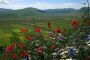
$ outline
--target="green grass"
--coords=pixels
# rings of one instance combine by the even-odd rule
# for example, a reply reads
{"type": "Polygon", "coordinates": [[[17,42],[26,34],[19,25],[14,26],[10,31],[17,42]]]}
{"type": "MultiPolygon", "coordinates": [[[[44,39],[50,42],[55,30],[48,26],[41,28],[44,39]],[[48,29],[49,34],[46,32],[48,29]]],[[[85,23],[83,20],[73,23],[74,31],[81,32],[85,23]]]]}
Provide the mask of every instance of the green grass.
{"type": "MultiPolygon", "coordinates": [[[[25,21],[23,20],[23,21],[18,21],[16,20],[16,21],[14,20],[14,21],[11,21],[10,22],[8,21],[8,23],[6,22],[4,23],[4,21],[2,22],[2,24],[0,24],[0,43],[2,43],[3,45],[8,45],[10,43],[11,39],[10,39],[11,37],[15,36],[14,34],[20,34],[18,33],[20,30],[21,27],[24,27],[24,26],[27,27],[28,24],[28,27],[30,30],[32,35],[33,34],[35,30],[35,27],[36,25],[40,25],[41,29],[42,32],[48,32],[48,26],[47,25],[48,22],[51,22],[52,23],[52,26],[54,30],[55,28],[60,27],[62,30],[67,29],[68,30],[71,29],[71,21],[70,18],[56,18],[55,17],[49,20],[47,19],[48,20],[40,19],[40,20],[37,19],[37,20],[30,20],[30,21],[25,21]],[[33,25],[30,27],[30,25],[33,25]],[[32,27],[32,29],[31,28],[32,27]]],[[[23,41],[25,37],[23,37],[23,41]]],[[[80,19],[79,19],[80,20],[80,19]]],[[[0,22],[1,23],[1,22],[0,22]]],[[[20,36],[21,37],[21,36],[20,36]]]]}

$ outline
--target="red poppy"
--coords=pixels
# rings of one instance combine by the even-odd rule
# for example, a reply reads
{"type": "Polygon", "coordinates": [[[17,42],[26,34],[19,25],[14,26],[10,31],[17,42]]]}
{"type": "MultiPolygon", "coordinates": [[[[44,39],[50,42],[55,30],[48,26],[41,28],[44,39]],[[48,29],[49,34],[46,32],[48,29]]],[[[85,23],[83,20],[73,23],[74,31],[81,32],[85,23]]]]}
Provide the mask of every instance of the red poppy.
{"type": "Polygon", "coordinates": [[[20,33],[25,33],[27,30],[25,28],[21,28],[20,33]]]}
{"type": "Polygon", "coordinates": [[[56,32],[61,33],[61,29],[59,28],[57,28],[53,31],[56,32]]]}
{"type": "Polygon", "coordinates": [[[76,28],[78,25],[78,21],[76,20],[72,20],[72,22],[71,23],[73,28],[76,28]]]}
{"type": "Polygon", "coordinates": [[[26,40],[29,40],[27,41],[31,40],[31,36],[26,36],[26,40]]]}
{"type": "Polygon", "coordinates": [[[16,53],[15,55],[14,53],[12,56],[13,59],[16,59],[17,57],[16,53]]]}
{"type": "Polygon", "coordinates": [[[52,28],[51,24],[52,23],[48,22],[48,28],[52,28]]]}
{"type": "Polygon", "coordinates": [[[9,46],[8,46],[5,48],[6,52],[12,52],[13,50],[13,46],[11,45],[9,46]]]}
{"type": "Polygon", "coordinates": [[[43,53],[43,47],[38,47],[37,50],[38,53],[41,54],[43,53]]]}
{"type": "Polygon", "coordinates": [[[56,45],[51,45],[50,48],[52,49],[56,49],[56,45]]]}
{"type": "Polygon", "coordinates": [[[42,31],[40,30],[40,26],[37,26],[35,31],[38,32],[42,31]]]}
{"type": "Polygon", "coordinates": [[[19,48],[24,48],[24,45],[21,43],[18,44],[19,48]]]}
{"type": "Polygon", "coordinates": [[[20,56],[23,57],[27,57],[28,55],[28,51],[22,51],[21,53],[20,51],[20,56]]]}

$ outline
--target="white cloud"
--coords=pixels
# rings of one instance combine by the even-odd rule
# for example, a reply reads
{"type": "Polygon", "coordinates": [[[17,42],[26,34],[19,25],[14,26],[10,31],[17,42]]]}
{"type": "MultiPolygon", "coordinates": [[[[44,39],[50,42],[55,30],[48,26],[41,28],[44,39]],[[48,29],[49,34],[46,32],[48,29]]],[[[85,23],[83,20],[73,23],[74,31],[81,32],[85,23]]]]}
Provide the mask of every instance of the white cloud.
{"type": "Polygon", "coordinates": [[[14,4],[10,3],[7,5],[0,5],[0,8],[15,9],[21,9],[29,7],[32,7],[40,9],[49,9],[62,8],[74,8],[78,9],[82,7],[84,5],[77,3],[57,3],[59,4],[55,3],[57,4],[51,3],[39,2],[35,2],[37,3],[29,4],[14,4]]]}
{"type": "Polygon", "coordinates": [[[10,4],[6,5],[0,5],[0,8],[12,9],[16,10],[17,9],[21,9],[25,8],[30,7],[30,5],[26,5],[18,4],[19,5],[13,4],[10,4]]]}
{"type": "Polygon", "coordinates": [[[8,4],[9,3],[8,0],[0,0],[0,5],[3,4],[8,4]]]}
{"type": "Polygon", "coordinates": [[[48,9],[61,8],[74,8],[78,9],[82,7],[83,5],[82,4],[74,3],[61,3],[57,4],[51,3],[45,3],[35,2],[37,3],[32,5],[36,8],[43,9],[48,9]]]}

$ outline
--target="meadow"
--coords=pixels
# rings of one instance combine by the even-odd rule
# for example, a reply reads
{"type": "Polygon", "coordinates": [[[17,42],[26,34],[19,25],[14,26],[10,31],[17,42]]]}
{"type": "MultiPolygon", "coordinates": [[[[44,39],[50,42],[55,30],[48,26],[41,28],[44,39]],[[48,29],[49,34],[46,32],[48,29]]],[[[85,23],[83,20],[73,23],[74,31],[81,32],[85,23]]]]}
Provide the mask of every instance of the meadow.
{"type": "Polygon", "coordinates": [[[28,19],[24,20],[26,19],[21,20],[17,19],[19,20],[15,20],[1,21],[0,24],[0,46],[4,45],[8,45],[10,42],[10,38],[14,36],[13,33],[14,33],[18,34],[20,30],[21,27],[26,27],[24,26],[29,25],[28,29],[29,28],[31,27],[29,26],[34,27],[34,28],[30,30],[35,30],[35,26],[38,25],[40,25],[43,32],[45,28],[47,32],[48,30],[48,25],[47,27],[48,22],[51,22],[53,26],[53,28],[58,27],[59,27],[63,30],[66,29],[70,29],[71,27],[71,18],[61,18],[57,17],[59,18],[51,18],[50,20],[50,18],[46,20],[42,18],[41,19],[37,18],[39,19],[36,19],[32,20],[34,19],[28,20],[30,19],[26,20],[28,19]]]}
{"type": "MultiPolygon", "coordinates": [[[[74,38],[73,34],[78,30],[77,25],[77,24],[79,25],[84,21],[80,18],[75,17],[77,18],[66,17],[68,16],[64,17],[59,16],[57,17],[53,17],[45,18],[39,17],[41,18],[33,18],[19,19],[15,19],[15,17],[12,21],[12,19],[5,20],[1,20],[0,23],[0,54],[1,52],[0,57],[0,59],[3,60],[7,59],[8,60],[12,60],[17,59],[15,60],[27,59],[27,60],[29,59],[34,60],[32,59],[37,60],[44,60],[42,59],[48,60],[65,58],[69,58],[68,54],[67,53],[67,46],[74,46],[72,45],[73,40],[72,39],[74,38]],[[66,56],[58,57],[58,55],[55,56],[57,57],[53,57],[54,52],[56,52],[60,51],[56,49],[61,49],[63,52],[66,51],[66,56]],[[3,47],[4,51],[2,49],[3,47]],[[72,24],[73,22],[73,26],[72,24]]],[[[83,43],[79,43],[80,42],[79,40],[75,42],[77,43],[75,46],[78,51],[79,46],[78,48],[78,46],[83,43]]],[[[76,59],[78,56],[79,55],[75,55],[74,58],[76,59]]],[[[77,54],[76,52],[75,54],[77,54]]]]}

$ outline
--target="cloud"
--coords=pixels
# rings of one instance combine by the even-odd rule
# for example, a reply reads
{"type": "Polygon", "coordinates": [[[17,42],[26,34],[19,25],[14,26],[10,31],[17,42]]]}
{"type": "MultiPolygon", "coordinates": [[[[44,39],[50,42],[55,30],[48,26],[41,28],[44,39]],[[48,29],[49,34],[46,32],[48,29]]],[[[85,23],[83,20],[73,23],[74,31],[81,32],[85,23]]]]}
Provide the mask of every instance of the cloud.
{"type": "MultiPolygon", "coordinates": [[[[50,9],[63,8],[74,8],[78,9],[82,7],[84,5],[77,3],[54,3],[40,2],[36,2],[34,3],[29,4],[17,3],[10,3],[7,5],[0,5],[0,9],[1,8],[14,9],[14,10],[19,9],[27,8],[28,7],[32,7],[40,9],[44,10],[42,9],[50,9]]],[[[5,2],[5,1],[4,0],[4,2],[5,2]]]]}
{"type": "Polygon", "coordinates": [[[82,7],[82,4],[76,3],[57,3],[59,4],[55,3],[57,4],[53,3],[44,3],[37,2],[31,6],[34,6],[35,8],[44,9],[49,9],[62,8],[74,8],[78,9],[82,7]]]}
{"type": "Polygon", "coordinates": [[[26,8],[31,6],[29,5],[25,5],[21,4],[15,5],[17,4],[8,4],[7,6],[5,5],[0,5],[0,8],[12,9],[14,10],[26,8]]]}
{"type": "Polygon", "coordinates": [[[0,0],[0,5],[3,4],[8,4],[9,3],[8,0],[0,0]]]}

